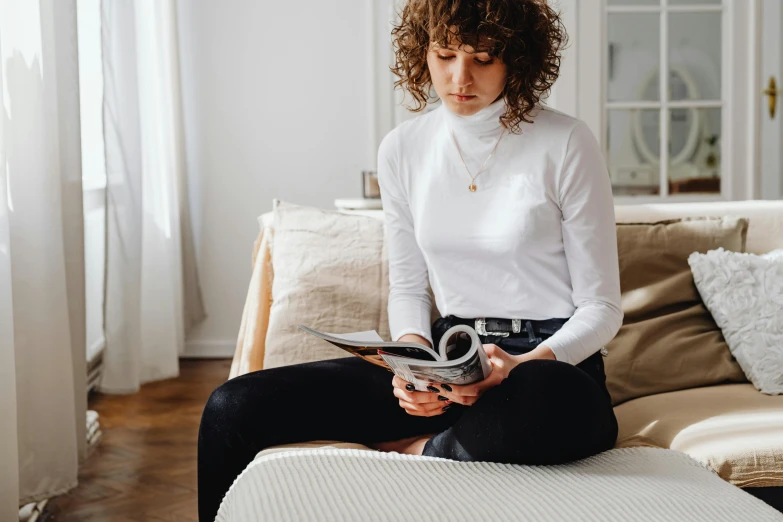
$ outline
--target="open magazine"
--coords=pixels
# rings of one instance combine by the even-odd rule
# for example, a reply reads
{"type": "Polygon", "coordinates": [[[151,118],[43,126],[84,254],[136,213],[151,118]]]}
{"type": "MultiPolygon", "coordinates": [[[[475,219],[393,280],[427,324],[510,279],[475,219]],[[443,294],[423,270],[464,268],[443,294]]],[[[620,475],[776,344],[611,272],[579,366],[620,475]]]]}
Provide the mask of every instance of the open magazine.
{"type": "Polygon", "coordinates": [[[427,391],[427,384],[431,382],[461,385],[468,384],[482,380],[490,374],[492,365],[475,330],[467,325],[456,325],[448,329],[440,339],[437,352],[421,343],[385,341],[374,330],[339,334],[321,332],[300,324],[298,328],[379,366],[383,367],[409,382],[419,391],[427,391]]]}

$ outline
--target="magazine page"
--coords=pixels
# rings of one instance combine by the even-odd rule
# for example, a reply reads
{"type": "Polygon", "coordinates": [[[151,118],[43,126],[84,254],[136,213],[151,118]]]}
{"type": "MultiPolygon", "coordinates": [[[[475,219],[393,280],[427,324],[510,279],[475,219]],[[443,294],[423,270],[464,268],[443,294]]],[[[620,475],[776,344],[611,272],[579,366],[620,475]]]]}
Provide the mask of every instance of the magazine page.
{"type": "Polygon", "coordinates": [[[450,361],[446,365],[442,362],[437,365],[427,364],[419,364],[415,361],[380,352],[380,355],[396,375],[413,384],[417,391],[427,391],[427,384],[431,382],[461,385],[470,384],[484,379],[491,370],[491,363],[489,363],[490,369],[485,372],[481,359],[483,351],[483,346],[472,353],[469,358],[458,363],[450,361]]]}
{"type": "Polygon", "coordinates": [[[370,331],[353,332],[349,333],[335,334],[337,333],[321,332],[325,335],[344,340],[360,342],[368,342],[375,343],[384,341],[375,330],[368,330],[370,331]]]}
{"type": "Polygon", "coordinates": [[[404,342],[374,341],[374,337],[380,338],[375,331],[361,332],[356,332],[345,334],[332,334],[318,331],[301,324],[297,327],[310,334],[320,338],[338,347],[371,363],[386,368],[389,372],[393,371],[378,353],[379,348],[391,354],[422,361],[433,361],[437,359],[435,352],[428,347],[417,343],[404,342]]]}

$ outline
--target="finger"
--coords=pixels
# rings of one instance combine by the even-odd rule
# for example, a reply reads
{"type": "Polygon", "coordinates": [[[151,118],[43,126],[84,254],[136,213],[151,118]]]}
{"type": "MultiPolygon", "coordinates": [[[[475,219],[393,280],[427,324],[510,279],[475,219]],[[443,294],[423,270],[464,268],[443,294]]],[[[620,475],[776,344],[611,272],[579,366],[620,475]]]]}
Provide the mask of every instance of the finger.
{"type": "Polygon", "coordinates": [[[460,404],[468,405],[475,401],[478,397],[479,393],[472,395],[461,395],[453,393],[442,392],[448,401],[443,402],[452,402],[460,404]]]}
{"type": "Polygon", "coordinates": [[[414,411],[410,411],[406,410],[406,413],[413,416],[427,417],[431,417],[436,416],[441,414],[443,412],[437,412],[437,411],[429,413],[425,413],[414,411]]]}
{"type": "Polygon", "coordinates": [[[467,395],[462,395],[448,394],[448,398],[454,402],[466,405],[471,405],[476,402],[481,395],[488,389],[498,385],[503,379],[501,372],[493,372],[490,376],[483,380],[468,386],[460,387],[471,392],[475,390],[475,394],[467,395]]]}
{"type": "Polygon", "coordinates": [[[405,403],[406,406],[414,409],[417,411],[432,411],[441,409],[448,403],[447,401],[437,402],[422,402],[420,403],[407,401],[404,399],[400,399],[400,403],[405,403]]]}
{"type": "Polygon", "coordinates": [[[441,405],[436,405],[416,404],[401,400],[398,402],[402,408],[406,410],[407,413],[418,416],[432,416],[442,414],[443,410],[441,405]]]}
{"type": "Polygon", "coordinates": [[[406,389],[412,391],[413,384],[403,379],[395,374],[392,380],[392,384],[395,388],[406,389]]]}
{"type": "Polygon", "coordinates": [[[416,403],[421,402],[414,394],[419,392],[409,392],[405,390],[398,388],[393,388],[393,395],[399,399],[411,403],[416,403]]]}
{"type": "Polygon", "coordinates": [[[455,395],[451,394],[447,397],[450,402],[468,406],[472,405],[481,395],[481,391],[479,391],[474,395],[455,395]]]}
{"type": "Polygon", "coordinates": [[[394,396],[405,401],[416,404],[422,404],[442,402],[444,403],[448,402],[439,399],[437,394],[426,392],[411,392],[398,388],[394,388],[393,391],[394,396]]]}
{"type": "Polygon", "coordinates": [[[417,416],[427,416],[430,414],[417,408],[413,405],[404,401],[400,401],[400,406],[404,409],[407,414],[417,416]]]}
{"type": "Polygon", "coordinates": [[[458,402],[460,398],[476,397],[479,393],[479,387],[474,384],[458,386],[460,385],[447,384],[445,387],[443,383],[432,383],[430,384],[441,390],[440,394],[447,397],[449,399],[458,402]],[[446,386],[447,386],[452,390],[447,390],[446,386]]]}
{"type": "Polygon", "coordinates": [[[406,403],[406,407],[419,412],[426,413],[442,410],[444,403],[437,404],[433,403],[421,403],[419,404],[402,401],[406,403]]]}
{"type": "Polygon", "coordinates": [[[476,383],[465,385],[457,385],[451,384],[445,385],[452,389],[448,390],[442,383],[434,383],[434,387],[435,386],[452,395],[461,396],[473,396],[477,395],[479,388],[476,383]]]}
{"type": "MultiPolygon", "coordinates": [[[[422,391],[412,391],[407,389],[397,388],[395,386],[394,390],[399,390],[403,393],[397,396],[401,398],[405,398],[410,401],[418,403],[429,402],[435,402],[439,400],[438,397],[443,395],[440,393],[436,393],[432,391],[420,392],[422,391]]],[[[440,399],[441,401],[446,400],[444,399],[440,399]]]]}
{"type": "Polygon", "coordinates": [[[493,369],[498,367],[503,368],[518,364],[516,357],[494,344],[492,345],[485,345],[485,351],[493,367],[493,369]]]}
{"type": "Polygon", "coordinates": [[[470,405],[474,403],[478,398],[478,396],[454,396],[448,398],[450,403],[455,403],[465,405],[470,405]]]}

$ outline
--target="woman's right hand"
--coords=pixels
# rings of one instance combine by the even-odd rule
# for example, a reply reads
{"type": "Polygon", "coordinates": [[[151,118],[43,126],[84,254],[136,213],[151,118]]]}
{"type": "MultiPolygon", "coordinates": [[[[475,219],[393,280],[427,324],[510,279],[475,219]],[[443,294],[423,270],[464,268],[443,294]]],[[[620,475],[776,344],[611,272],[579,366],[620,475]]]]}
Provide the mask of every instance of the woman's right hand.
{"type": "Polygon", "coordinates": [[[415,390],[412,384],[404,380],[395,374],[392,381],[394,395],[399,399],[399,404],[408,414],[418,416],[434,416],[442,414],[445,406],[450,405],[452,402],[442,395],[436,392],[431,391],[423,392],[415,390]]]}

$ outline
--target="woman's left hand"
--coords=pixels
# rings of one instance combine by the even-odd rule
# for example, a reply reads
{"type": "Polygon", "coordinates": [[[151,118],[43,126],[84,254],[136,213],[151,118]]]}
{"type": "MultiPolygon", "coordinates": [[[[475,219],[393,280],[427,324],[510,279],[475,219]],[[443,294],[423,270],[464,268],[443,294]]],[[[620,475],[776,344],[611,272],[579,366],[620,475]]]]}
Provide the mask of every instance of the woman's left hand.
{"type": "Polygon", "coordinates": [[[457,385],[440,383],[432,383],[432,385],[439,389],[440,393],[455,403],[459,403],[465,405],[472,405],[482,395],[484,391],[499,384],[502,380],[506,378],[514,367],[523,360],[518,357],[516,357],[506,352],[495,344],[483,344],[484,349],[492,365],[492,370],[489,376],[481,381],[466,385],[461,386],[457,385]]]}

